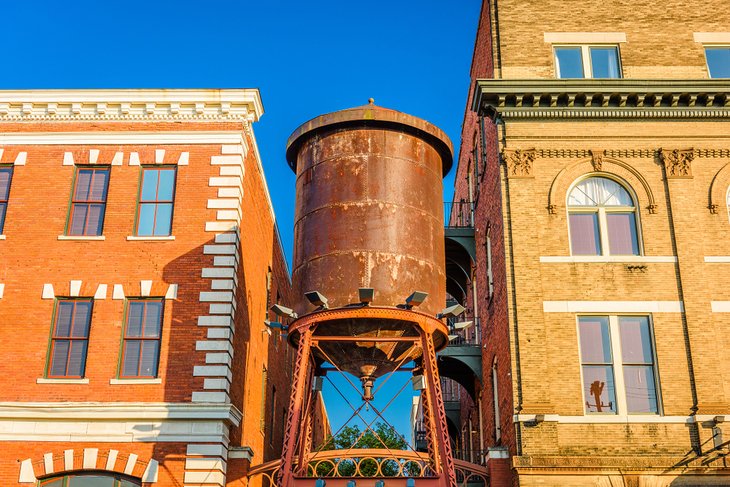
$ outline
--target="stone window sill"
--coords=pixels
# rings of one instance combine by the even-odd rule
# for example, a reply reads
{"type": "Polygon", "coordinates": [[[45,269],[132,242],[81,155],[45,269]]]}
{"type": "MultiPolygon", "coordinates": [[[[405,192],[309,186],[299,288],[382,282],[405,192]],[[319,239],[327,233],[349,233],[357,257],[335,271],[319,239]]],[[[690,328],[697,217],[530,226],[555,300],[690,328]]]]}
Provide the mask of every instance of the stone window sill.
{"type": "Polygon", "coordinates": [[[38,378],[36,382],[39,384],[89,384],[89,378],[74,379],[54,378],[38,378]]]}
{"type": "Polygon", "coordinates": [[[170,241],[175,240],[175,236],[127,236],[127,241],[170,241]]]}
{"type": "Polygon", "coordinates": [[[76,236],[64,235],[60,235],[56,238],[59,240],[83,241],[101,241],[105,240],[105,236],[102,235],[98,236],[76,236]]]}
{"type": "Polygon", "coordinates": [[[137,379],[133,378],[127,379],[111,379],[109,383],[112,385],[126,385],[149,384],[162,384],[162,378],[141,378],[137,379]]]}

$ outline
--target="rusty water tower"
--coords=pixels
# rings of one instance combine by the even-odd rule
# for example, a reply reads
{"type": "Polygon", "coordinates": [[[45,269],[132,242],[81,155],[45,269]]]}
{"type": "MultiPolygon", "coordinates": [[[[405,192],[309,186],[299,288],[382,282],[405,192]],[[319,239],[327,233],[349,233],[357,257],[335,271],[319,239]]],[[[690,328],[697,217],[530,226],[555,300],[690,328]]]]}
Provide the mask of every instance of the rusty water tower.
{"type": "Polygon", "coordinates": [[[307,456],[311,446],[311,426],[307,408],[317,365],[326,361],[362,380],[364,401],[372,399],[373,380],[415,359],[422,366],[424,381],[424,409],[431,424],[434,485],[449,486],[455,478],[434,352],[448,345],[448,329],[438,315],[446,301],[442,179],[452,166],[452,144],[440,129],[426,121],[404,113],[374,105],[371,99],[369,104],[316,117],[297,128],[288,140],[286,158],[296,177],[296,200],[293,271],[294,294],[298,297],[288,330],[290,343],[298,349],[282,459],[281,484],[288,487],[307,474],[307,456]]]}

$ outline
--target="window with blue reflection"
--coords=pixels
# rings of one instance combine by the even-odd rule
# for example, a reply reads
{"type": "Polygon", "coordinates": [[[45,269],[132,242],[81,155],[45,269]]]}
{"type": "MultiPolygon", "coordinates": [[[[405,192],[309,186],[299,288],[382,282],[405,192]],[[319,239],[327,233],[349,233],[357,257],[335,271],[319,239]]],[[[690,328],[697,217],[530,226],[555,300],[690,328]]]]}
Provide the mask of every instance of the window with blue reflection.
{"type": "Polygon", "coordinates": [[[584,78],[583,61],[581,49],[580,47],[556,47],[555,50],[558,78],[584,78]]]}
{"type": "Polygon", "coordinates": [[[174,196],[176,172],[175,168],[143,168],[137,219],[136,236],[171,236],[171,227],[174,203],[174,196]]]}
{"type": "Polygon", "coordinates": [[[620,78],[618,54],[618,49],[615,47],[591,47],[590,50],[592,78],[620,78]]]}
{"type": "Polygon", "coordinates": [[[730,46],[726,46],[724,47],[709,47],[705,48],[708,69],[710,78],[730,78],[730,46]]]}

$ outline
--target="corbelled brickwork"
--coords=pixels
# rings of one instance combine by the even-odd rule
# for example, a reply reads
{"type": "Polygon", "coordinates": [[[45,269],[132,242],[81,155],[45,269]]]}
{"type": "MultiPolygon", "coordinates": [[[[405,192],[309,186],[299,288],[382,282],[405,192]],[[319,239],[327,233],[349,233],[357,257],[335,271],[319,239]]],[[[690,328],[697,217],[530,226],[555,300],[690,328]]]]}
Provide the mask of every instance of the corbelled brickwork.
{"type": "Polygon", "coordinates": [[[99,470],[125,474],[147,485],[178,486],[246,485],[246,465],[271,458],[283,435],[281,411],[289,395],[290,354],[285,343],[265,326],[268,304],[277,298],[285,304],[290,298],[290,281],[250,123],[262,113],[256,90],[154,92],[0,92],[0,165],[14,167],[5,223],[0,240],[0,330],[4,384],[0,406],[0,485],[26,485],[73,470],[99,470]],[[156,298],[164,302],[158,372],[153,378],[127,379],[119,377],[126,306],[130,298],[156,298]],[[85,372],[81,378],[52,378],[47,372],[54,311],[59,298],[93,299],[85,372]],[[78,168],[109,167],[110,175],[102,236],[72,237],[66,230],[73,184],[78,168]],[[135,231],[140,180],[143,167],[176,168],[171,236],[137,237],[135,231]],[[263,378],[264,367],[274,371],[263,378]]]}
{"type": "MultiPolygon", "coordinates": [[[[477,256],[474,272],[484,343],[481,397],[484,417],[483,434],[489,449],[502,444],[509,450],[513,478],[502,481],[504,472],[492,476],[492,485],[716,485],[730,478],[722,459],[728,453],[724,416],[730,413],[730,377],[722,364],[722,350],[728,343],[722,328],[728,321],[730,247],[727,193],[730,183],[730,139],[726,130],[727,96],[714,94],[697,106],[668,83],[660,90],[669,96],[652,101],[655,115],[640,111],[628,92],[623,100],[601,92],[601,81],[588,80],[577,94],[556,78],[553,45],[618,45],[623,78],[644,78],[649,92],[654,79],[684,79],[687,85],[708,79],[703,42],[730,37],[730,18],[725,10],[708,18],[700,13],[707,3],[674,2],[657,17],[654,5],[622,2],[528,3],[511,1],[484,2],[471,78],[543,79],[542,91],[521,91],[518,83],[472,85],[463,130],[455,199],[468,199],[470,183],[474,191],[477,256]],[[594,399],[584,396],[578,328],[578,316],[649,316],[658,396],[658,414],[590,414],[584,405],[594,399]],[[635,200],[640,255],[575,256],[571,253],[567,197],[576,182],[593,175],[620,181],[635,200]],[[492,369],[496,362],[501,438],[496,440],[492,369]],[[490,300],[485,241],[489,227],[494,295],[490,300]],[[580,24],[566,24],[565,15],[571,8],[580,13],[580,24]],[[474,101],[482,88],[503,93],[474,101]],[[579,95],[587,90],[598,104],[584,103],[579,95]],[[560,95],[540,98],[551,90],[560,95]]],[[[720,80],[704,89],[728,92],[720,80]]]]}

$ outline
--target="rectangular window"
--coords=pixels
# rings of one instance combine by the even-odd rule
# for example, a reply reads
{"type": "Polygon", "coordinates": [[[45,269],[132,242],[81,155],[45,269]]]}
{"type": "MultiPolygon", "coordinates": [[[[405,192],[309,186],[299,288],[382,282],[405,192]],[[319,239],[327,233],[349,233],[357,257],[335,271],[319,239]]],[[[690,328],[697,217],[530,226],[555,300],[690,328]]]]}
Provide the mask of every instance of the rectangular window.
{"type": "Polygon", "coordinates": [[[639,255],[638,238],[636,228],[635,214],[632,212],[606,212],[606,222],[610,253],[612,255],[639,255]]]}
{"type": "Polygon", "coordinates": [[[9,193],[13,172],[13,166],[0,166],[0,234],[2,234],[4,226],[6,213],[9,197],[9,193]]]}
{"type": "Polygon", "coordinates": [[[716,47],[706,47],[705,50],[707,64],[710,78],[730,78],[730,46],[718,46],[716,47]]]}
{"type": "Polygon", "coordinates": [[[558,46],[554,47],[555,53],[556,73],[558,78],[564,79],[577,78],[621,78],[618,46],[596,46],[580,45],[578,46],[558,46]]]}
{"type": "Polygon", "coordinates": [[[276,410],[277,404],[276,387],[272,385],[272,394],[270,419],[269,438],[269,444],[273,446],[276,421],[276,410]]]}
{"type": "Polygon", "coordinates": [[[83,169],[79,168],[76,173],[76,179],[73,192],[69,223],[67,229],[67,235],[76,236],[98,236],[102,234],[110,170],[106,168],[83,169]]]}
{"type": "Polygon", "coordinates": [[[120,374],[120,378],[155,378],[158,374],[162,318],[163,314],[163,300],[129,300],[127,308],[127,316],[124,333],[120,374]]]}
{"type": "Polygon", "coordinates": [[[598,217],[598,213],[572,213],[569,214],[569,222],[571,245],[572,255],[601,255],[601,249],[598,217]]]}
{"type": "Polygon", "coordinates": [[[176,168],[149,168],[145,167],[142,171],[142,180],[140,190],[136,232],[136,236],[170,236],[174,202],[176,168]]]}
{"type": "Polygon", "coordinates": [[[50,351],[50,356],[47,377],[52,378],[84,378],[89,333],[92,310],[92,300],[71,300],[65,299],[57,301],[55,320],[53,328],[50,351]]]}
{"type": "Polygon", "coordinates": [[[266,401],[268,382],[268,375],[267,368],[263,365],[262,372],[261,397],[260,420],[260,429],[262,433],[265,433],[266,427],[266,401]]]}
{"type": "Polygon", "coordinates": [[[578,320],[583,387],[585,402],[585,412],[592,413],[630,414],[635,413],[658,413],[658,403],[651,329],[648,316],[580,316],[578,320]]]}

